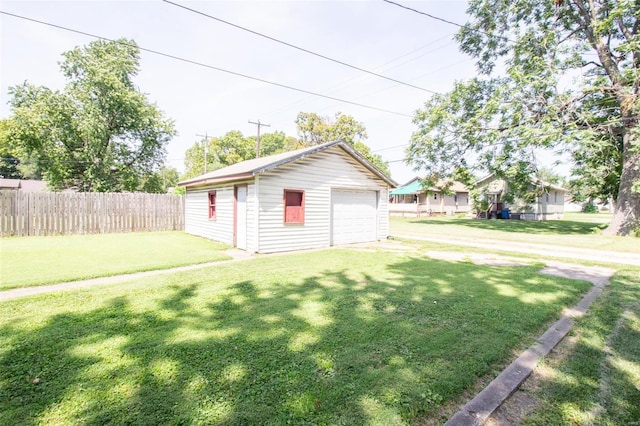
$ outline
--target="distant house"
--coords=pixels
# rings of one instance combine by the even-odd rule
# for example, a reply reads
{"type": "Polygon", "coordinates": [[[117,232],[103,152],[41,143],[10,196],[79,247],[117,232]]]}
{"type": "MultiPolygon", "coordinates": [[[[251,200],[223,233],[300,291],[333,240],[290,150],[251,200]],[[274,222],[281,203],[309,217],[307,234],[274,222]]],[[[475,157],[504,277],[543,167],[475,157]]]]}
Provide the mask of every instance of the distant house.
{"type": "Polygon", "coordinates": [[[337,245],[386,239],[388,232],[388,193],[397,184],[345,142],[337,141],[312,147],[238,163],[179,183],[186,188],[185,205],[185,232],[220,241],[252,253],[264,253],[327,247],[337,245]]]}
{"type": "Polygon", "coordinates": [[[419,177],[415,177],[404,185],[394,190],[390,194],[390,205],[389,210],[391,215],[398,216],[421,216],[437,214],[442,214],[451,215],[459,213],[465,213],[469,211],[469,189],[463,184],[456,181],[450,182],[440,181],[433,187],[427,187],[423,185],[422,181],[419,177]],[[448,185],[448,191],[441,190],[448,185]]]}
{"type": "Polygon", "coordinates": [[[40,180],[32,180],[10,179],[6,179],[2,178],[4,179],[0,179],[0,190],[12,190],[26,192],[42,192],[47,190],[47,182],[40,180]]]}
{"type": "MultiPolygon", "coordinates": [[[[585,205],[589,203],[588,201],[578,202],[574,201],[571,193],[565,193],[565,197],[564,212],[582,212],[585,206],[585,205]]],[[[613,200],[605,200],[598,198],[591,202],[596,209],[601,212],[612,212],[614,209],[614,204],[613,200]]]]}
{"type": "Polygon", "coordinates": [[[530,203],[512,193],[511,184],[493,173],[475,182],[475,188],[486,203],[487,209],[476,212],[478,217],[487,218],[504,218],[536,220],[558,219],[563,217],[566,190],[562,187],[544,182],[532,177],[529,187],[532,193],[537,188],[539,193],[530,203]]]}

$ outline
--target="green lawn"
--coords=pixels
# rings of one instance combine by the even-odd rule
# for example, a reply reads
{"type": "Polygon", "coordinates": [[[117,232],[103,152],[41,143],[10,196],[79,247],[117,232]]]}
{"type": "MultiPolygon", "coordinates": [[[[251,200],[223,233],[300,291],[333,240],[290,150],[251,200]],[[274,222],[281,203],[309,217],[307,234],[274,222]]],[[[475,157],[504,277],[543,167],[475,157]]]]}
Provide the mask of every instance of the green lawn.
{"type": "Polygon", "coordinates": [[[262,258],[80,291],[39,296],[0,303],[0,424],[372,424],[408,424],[434,418],[439,408],[473,389],[479,377],[496,373],[517,351],[529,346],[566,306],[574,304],[590,287],[588,283],[538,275],[536,267],[494,267],[427,259],[414,255],[338,250],[262,258]]]}
{"type": "Polygon", "coordinates": [[[483,240],[494,240],[546,244],[602,250],[628,252],[640,254],[640,238],[632,237],[605,236],[600,233],[607,223],[603,222],[602,215],[592,215],[575,213],[562,220],[535,221],[513,220],[487,220],[456,217],[438,217],[411,219],[392,217],[390,221],[390,235],[408,235],[418,237],[436,237],[465,238],[483,240]]]}
{"type": "Polygon", "coordinates": [[[230,258],[221,251],[229,246],[179,232],[150,232],[144,233],[103,234],[70,236],[30,237],[13,237],[0,239],[0,290],[21,287],[33,286],[112,275],[173,267],[215,261],[230,258]]]}
{"type": "Polygon", "coordinates": [[[588,315],[578,321],[572,332],[575,343],[563,343],[561,349],[565,355],[558,359],[553,358],[540,367],[543,378],[538,397],[542,401],[537,411],[527,419],[527,424],[541,425],[558,424],[591,425],[640,425],[640,268],[626,268],[617,274],[600,299],[594,303],[588,315]]]}

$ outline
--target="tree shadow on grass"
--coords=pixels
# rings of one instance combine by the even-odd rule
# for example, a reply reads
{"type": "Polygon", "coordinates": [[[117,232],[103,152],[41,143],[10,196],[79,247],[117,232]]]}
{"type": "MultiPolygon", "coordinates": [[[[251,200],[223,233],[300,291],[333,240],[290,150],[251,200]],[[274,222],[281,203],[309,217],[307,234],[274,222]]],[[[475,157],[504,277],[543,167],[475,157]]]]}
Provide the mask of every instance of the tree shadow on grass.
{"type": "Polygon", "coordinates": [[[428,417],[441,404],[469,389],[481,375],[487,374],[549,320],[557,316],[562,306],[575,301],[588,285],[536,275],[533,267],[516,282],[512,280],[514,268],[482,267],[470,264],[411,258],[400,258],[386,267],[385,279],[372,271],[360,273],[328,267],[304,279],[277,279],[269,286],[256,279],[238,280],[215,292],[206,282],[167,287],[162,297],[149,295],[155,302],[142,308],[130,297],[115,297],[94,310],[53,315],[29,331],[12,322],[0,327],[0,338],[10,346],[0,357],[0,424],[68,423],[97,424],[320,424],[408,423],[420,417],[428,417]]]}
{"type": "Polygon", "coordinates": [[[582,221],[557,220],[537,221],[523,220],[471,219],[466,218],[453,221],[429,220],[430,219],[415,220],[411,220],[412,223],[434,225],[458,225],[478,229],[516,233],[541,234],[568,235],[589,235],[597,233],[608,225],[596,221],[592,222],[582,221]]]}

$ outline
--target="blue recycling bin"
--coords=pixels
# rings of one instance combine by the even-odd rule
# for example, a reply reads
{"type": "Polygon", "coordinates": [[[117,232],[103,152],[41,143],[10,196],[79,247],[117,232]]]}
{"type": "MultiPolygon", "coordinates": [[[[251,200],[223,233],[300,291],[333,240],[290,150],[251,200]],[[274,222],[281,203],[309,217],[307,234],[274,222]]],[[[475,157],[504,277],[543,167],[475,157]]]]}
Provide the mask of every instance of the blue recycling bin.
{"type": "Polygon", "coordinates": [[[501,218],[504,219],[509,219],[510,217],[510,210],[508,209],[503,209],[501,212],[501,218]]]}

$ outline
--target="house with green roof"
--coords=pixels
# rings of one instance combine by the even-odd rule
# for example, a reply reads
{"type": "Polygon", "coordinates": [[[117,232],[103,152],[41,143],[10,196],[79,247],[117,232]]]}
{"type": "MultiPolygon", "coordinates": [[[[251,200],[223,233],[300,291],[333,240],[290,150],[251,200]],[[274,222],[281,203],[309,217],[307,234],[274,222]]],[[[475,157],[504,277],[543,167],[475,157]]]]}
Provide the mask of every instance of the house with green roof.
{"type": "Polygon", "coordinates": [[[463,213],[468,213],[470,209],[469,196],[469,189],[463,184],[456,181],[439,181],[435,186],[427,186],[420,177],[416,177],[403,185],[390,192],[389,214],[394,216],[413,217],[417,217],[435,215],[451,215],[463,213]]]}

